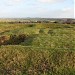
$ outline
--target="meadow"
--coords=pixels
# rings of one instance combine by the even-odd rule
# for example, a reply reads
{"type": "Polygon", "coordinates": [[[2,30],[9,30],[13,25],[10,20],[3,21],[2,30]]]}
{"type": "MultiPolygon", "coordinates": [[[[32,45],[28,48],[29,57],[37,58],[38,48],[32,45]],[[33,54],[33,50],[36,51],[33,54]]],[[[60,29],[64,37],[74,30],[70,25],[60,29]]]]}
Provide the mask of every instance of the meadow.
{"type": "Polygon", "coordinates": [[[5,23],[0,23],[0,75],[75,75],[75,24],[68,24],[50,23],[31,23],[25,24],[17,23],[13,24],[5,23]]]}

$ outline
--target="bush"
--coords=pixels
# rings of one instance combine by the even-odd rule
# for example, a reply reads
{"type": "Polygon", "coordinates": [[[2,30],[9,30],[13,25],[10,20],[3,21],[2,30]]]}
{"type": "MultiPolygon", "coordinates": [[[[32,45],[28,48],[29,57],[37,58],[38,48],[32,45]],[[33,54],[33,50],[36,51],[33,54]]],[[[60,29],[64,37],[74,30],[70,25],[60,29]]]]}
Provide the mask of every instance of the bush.
{"type": "Polygon", "coordinates": [[[48,34],[52,34],[50,35],[54,34],[53,30],[49,30],[48,33],[48,34]]]}
{"type": "Polygon", "coordinates": [[[10,38],[10,36],[9,36],[3,35],[5,36],[1,36],[0,39],[0,45],[4,45],[8,43],[7,42],[10,38]]]}
{"type": "Polygon", "coordinates": [[[45,29],[41,29],[40,28],[39,33],[45,33],[44,30],[45,29]]]}
{"type": "Polygon", "coordinates": [[[13,45],[17,44],[21,44],[19,43],[24,42],[25,39],[26,41],[27,35],[25,34],[21,34],[19,35],[11,35],[9,40],[8,43],[9,44],[15,44],[13,45]]]}
{"type": "Polygon", "coordinates": [[[34,24],[30,24],[30,25],[27,26],[29,27],[34,27],[35,25],[34,24]]]}
{"type": "Polygon", "coordinates": [[[20,44],[20,43],[25,41],[27,39],[28,35],[24,34],[20,34],[18,35],[14,35],[8,36],[10,37],[4,36],[0,37],[0,45],[10,45],[8,44],[12,45],[15,45],[20,44]]]}

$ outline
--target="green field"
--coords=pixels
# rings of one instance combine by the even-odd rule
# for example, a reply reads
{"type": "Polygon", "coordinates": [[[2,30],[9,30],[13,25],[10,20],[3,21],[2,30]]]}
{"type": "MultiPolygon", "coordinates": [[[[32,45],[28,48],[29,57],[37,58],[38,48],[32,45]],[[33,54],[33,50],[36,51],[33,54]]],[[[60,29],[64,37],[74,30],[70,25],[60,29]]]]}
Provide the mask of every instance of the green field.
{"type": "Polygon", "coordinates": [[[0,75],[75,75],[75,24],[67,24],[49,23],[44,23],[20,24],[19,23],[15,24],[4,23],[0,23],[0,75]]]}

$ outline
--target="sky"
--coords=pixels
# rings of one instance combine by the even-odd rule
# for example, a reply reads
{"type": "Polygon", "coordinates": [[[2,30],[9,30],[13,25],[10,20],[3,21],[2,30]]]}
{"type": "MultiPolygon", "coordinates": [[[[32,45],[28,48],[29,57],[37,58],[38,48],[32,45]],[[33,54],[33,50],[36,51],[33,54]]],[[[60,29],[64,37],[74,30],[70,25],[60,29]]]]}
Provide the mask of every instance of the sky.
{"type": "Polygon", "coordinates": [[[0,18],[25,18],[29,17],[33,18],[37,17],[36,18],[38,17],[39,18],[74,18],[74,4],[75,0],[0,0],[0,18]]]}

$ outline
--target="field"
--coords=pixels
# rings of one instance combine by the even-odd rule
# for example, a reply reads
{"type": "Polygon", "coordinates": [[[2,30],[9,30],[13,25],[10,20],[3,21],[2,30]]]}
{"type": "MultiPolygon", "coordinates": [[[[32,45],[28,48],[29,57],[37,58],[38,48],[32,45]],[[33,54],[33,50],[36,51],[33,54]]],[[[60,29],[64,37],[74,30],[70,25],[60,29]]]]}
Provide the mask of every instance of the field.
{"type": "Polygon", "coordinates": [[[5,23],[0,23],[0,75],[75,75],[75,24],[67,24],[49,23],[35,23],[25,24],[17,23],[13,24],[5,23]]]}

